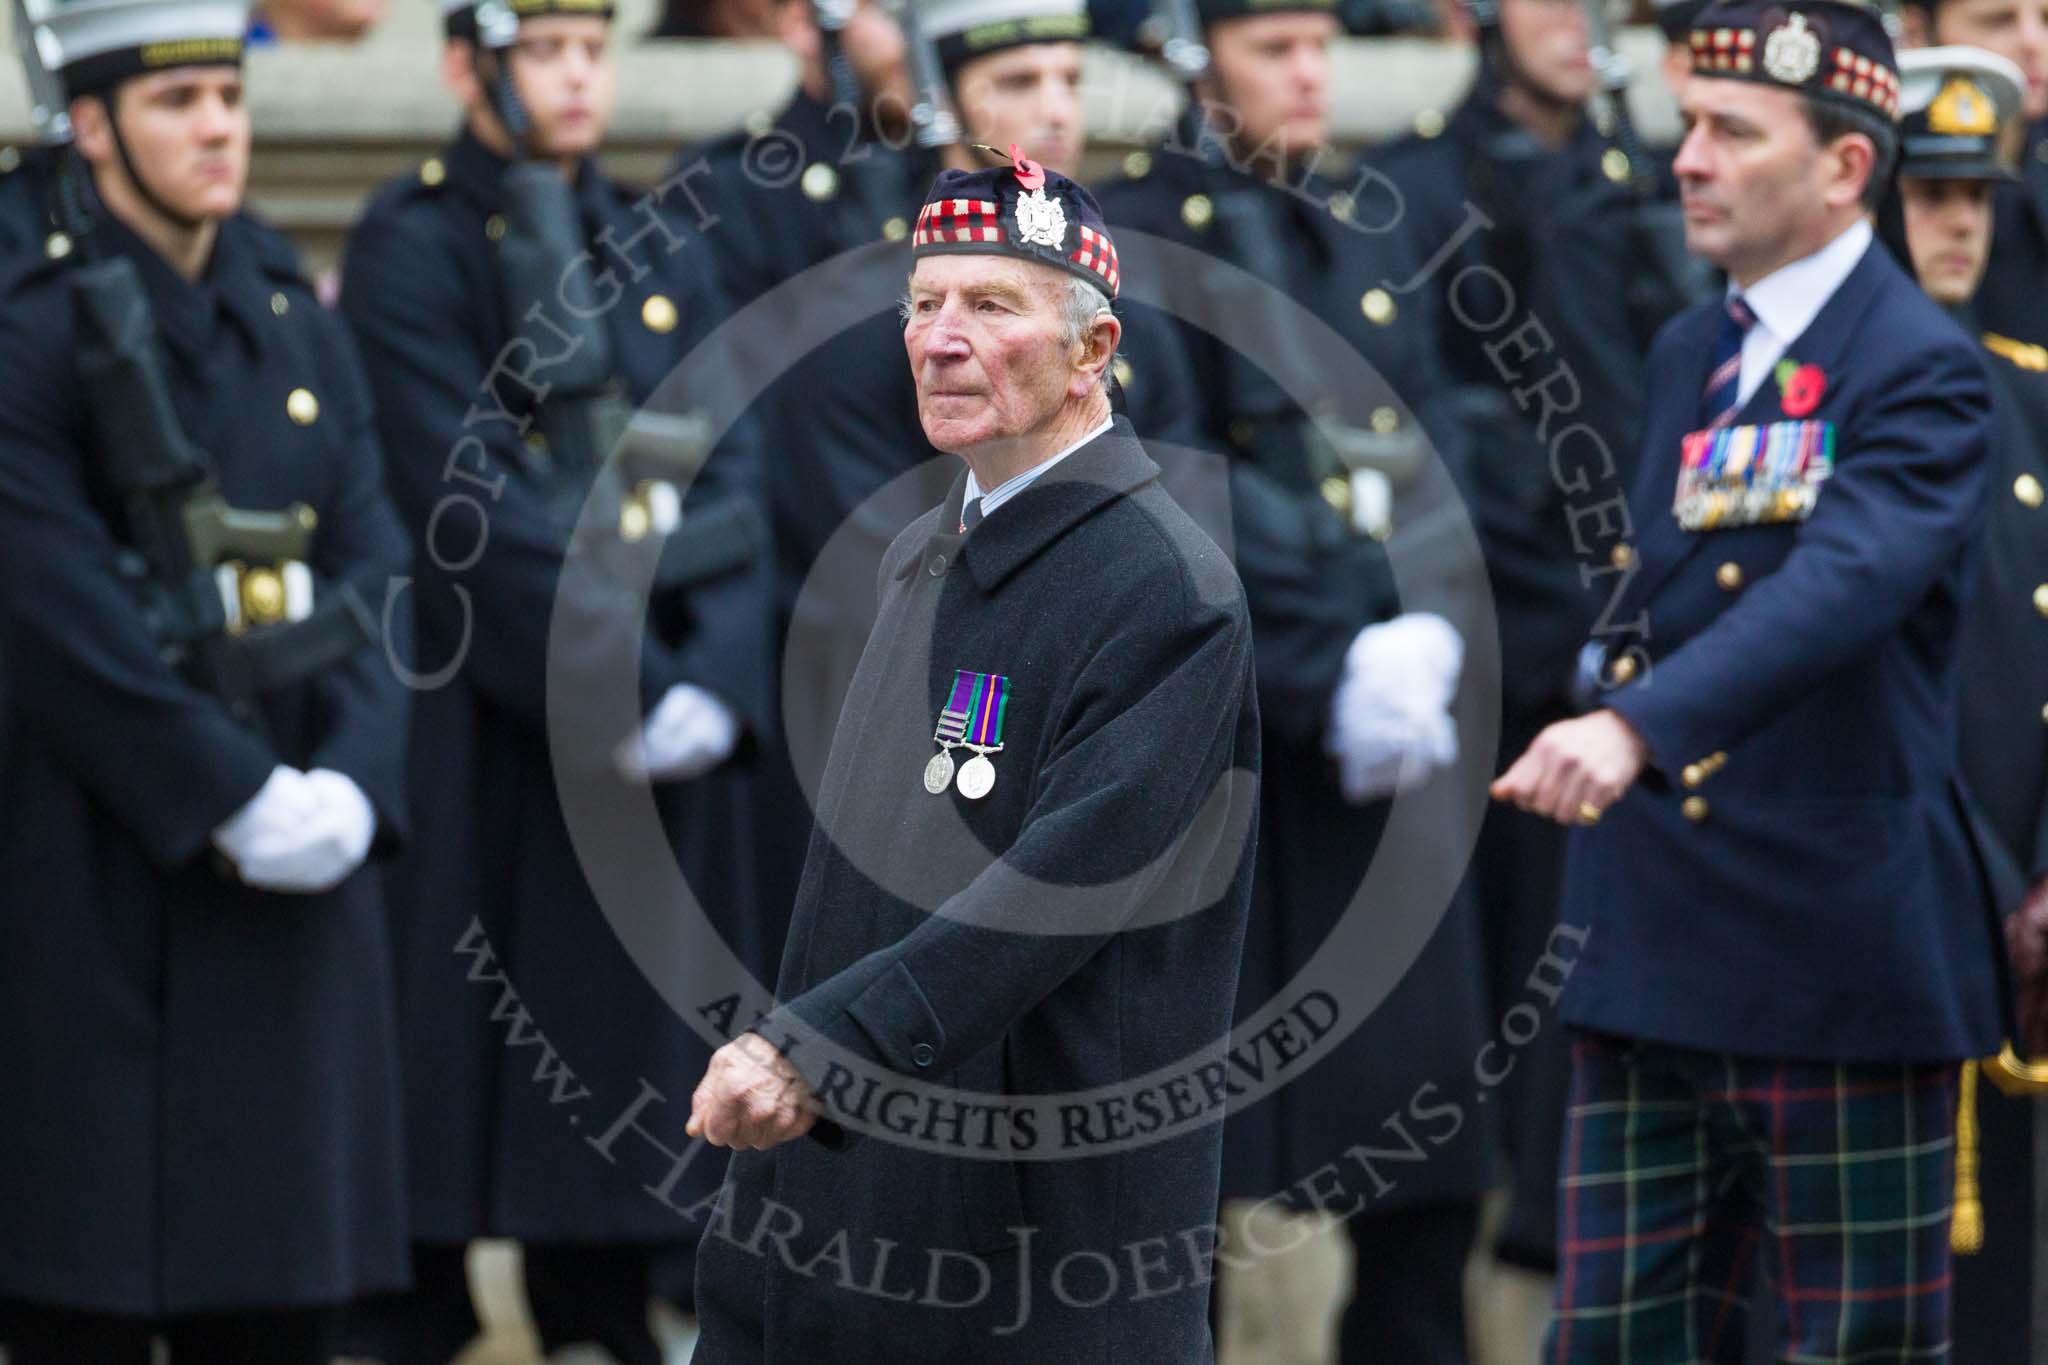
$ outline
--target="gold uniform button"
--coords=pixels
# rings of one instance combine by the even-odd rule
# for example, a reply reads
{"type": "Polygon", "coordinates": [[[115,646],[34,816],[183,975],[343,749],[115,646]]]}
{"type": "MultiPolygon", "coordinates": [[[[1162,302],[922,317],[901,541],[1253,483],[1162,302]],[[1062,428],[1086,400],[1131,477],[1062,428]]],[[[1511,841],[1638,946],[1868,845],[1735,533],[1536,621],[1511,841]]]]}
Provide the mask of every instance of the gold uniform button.
{"type": "Polygon", "coordinates": [[[645,538],[651,529],[651,515],[645,503],[635,500],[626,502],[621,508],[620,519],[620,538],[627,543],[637,543],[645,538]]]}
{"type": "Polygon", "coordinates": [[[1710,806],[1705,798],[1697,796],[1685,798],[1681,806],[1681,812],[1687,820],[1696,823],[1706,821],[1710,812],[1710,806]]]}
{"type": "Polygon", "coordinates": [[[1618,686],[1627,684],[1635,678],[1638,670],[1637,664],[1633,656],[1625,655],[1615,661],[1610,671],[1610,678],[1613,685],[1618,686]]]}
{"type": "Polygon", "coordinates": [[[1702,764],[1695,763],[1686,765],[1681,774],[1683,784],[1689,788],[1697,788],[1707,779],[1707,772],[1702,764]]]}
{"type": "Polygon", "coordinates": [[[1443,115],[1435,109],[1425,109],[1416,115],[1413,124],[1415,133],[1426,140],[1438,137],[1444,131],[1445,123],[1443,115]]]}
{"type": "Polygon", "coordinates": [[[1615,545],[1612,549],[1610,559],[1612,566],[1617,569],[1626,569],[1634,563],[1636,558],[1636,552],[1630,544],[1623,542],[1615,545]]]}
{"type": "Polygon", "coordinates": [[[10,173],[19,167],[21,157],[19,152],[14,146],[0,147],[0,174],[10,173]]]}
{"type": "Polygon", "coordinates": [[[2044,616],[2048,616],[2048,582],[2035,587],[2032,599],[2037,612],[2044,616]]]}
{"type": "Polygon", "coordinates": [[[1627,182],[1630,177],[1632,168],[1629,159],[1625,153],[1618,148],[1610,148],[1602,154],[1601,163],[1602,171],[1610,181],[1618,184],[1627,182]]]}
{"type": "Polygon", "coordinates": [[[1739,564],[1729,561],[1721,564],[1716,571],[1716,582],[1723,589],[1730,592],[1738,591],[1744,584],[1744,572],[1739,564]]]}
{"type": "Polygon", "coordinates": [[[1369,420],[1371,428],[1377,434],[1386,435],[1396,431],[1400,425],[1399,414],[1391,407],[1383,406],[1374,409],[1369,420]]]}
{"type": "Polygon", "coordinates": [[[1352,507],[1352,490],[1349,480],[1341,477],[1332,476],[1323,480],[1320,486],[1321,495],[1329,506],[1340,514],[1348,516],[1352,507]]]}
{"type": "Polygon", "coordinates": [[[289,311],[289,298],[281,291],[272,293],[269,302],[270,309],[275,317],[285,317],[289,311]]]}
{"type": "Polygon", "coordinates": [[[65,232],[53,232],[46,239],[44,246],[46,256],[52,260],[60,260],[65,258],[72,252],[72,241],[65,232]]]}
{"type": "Polygon", "coordinates": [[[644,301],[641,311],[641,317],[645,328],[657,334],[666,334],[672,332],[678,324],[678,312],[674,303],[665,295],[656,293],[644,301]]]}
{"type": "Polygon", "coordinates": [[[1130,179],[1141,179],[1148,175],[1152,167],[1152,158],[1149,153],[1142,151],[1135,151],[1128,154],[1122,162],[1122,169],[1125,176],[1130,179]]]}
{"type": "Polygon", "coordinates": [[[893,216],[883,223],[881,230],[884,239],[891,242],[901,241],[908,234],[908,225],[905,219],[899,216],[893,216]]]}
{"type": "Polygon", "coordinates": [[[286,613],[286,595],[282,578],[276,571],[268,569],[256,569],[243,574],[240,585],[241,606],[245,620],[254,625],[271,625],[283,620],[286,613]]]}
{"type": "Polygon", "coordinates": [[[1113,357],[1111,368],[1113,377],[1116,383],[1127,391],[1132,387],[1133,372],[1129,363],[1122,355],[1113,357]]]}
{"type": "Polygon", "coordinates": [[[1376,325],[1383,326],[1389,324],[1397,314],[1397,308],[1390,294],[1385,289],[1375,288],[1366,292],[1361,299],[1361,309],[1367,320],[1376,325]]]}
{"type": "Polygon", "coordinates": [[[2032,474],[2022,474],[2015,479],[2013,486],[2013,495],[2020,503],[2029,508],[2040,508],[2044,500],[2044,492],[2042,483],[2032,474]]]}
{"type": "Polygon", "coordinates": [[[1331,195],[1327,203],[1327,209],[1336,220],[1349,223],[1355,211],[1355,199],[1349,193],[1339,192],[1331,195]]]}
{"type": "Polygon", "coordinates": [[[498,214],[492,214],[485,221],[485,235],[493,242],[499,241],[506,235],[507,225],[505,218],[498,214]]]}
{"type": "Polygon", "coordinates": [[[799,185],[805,196],[815,202],[823,202],[831,199],[836,195],[838,187],[838,174],[830,164],[818,162],[807,167],[802,174],[799,185]]]}
{"type": "Polygon", "coordinates": [[[1207,195],[1196,194],[1188,197],[1183,203],[1181,209],[1181,217],[1187,227],[1198,230],[1206,229],[1213,217],[1213,204],[1207,195]]]}
{"type": "Polygon", "coordinates": [[[442,184],[446,176],[445,164],[437,158],[429,158],[421,164],[418,174],[422,184],[429,187],[434,187],[442,184]]]}
{"type": "Polygon", "coordinates": [[[529,451],[537,455],[546,453],[548,443],[544,434],[536,430],[527,432],[523,439],[524,444],[529,451]]]}
{"type": "Polygon", "coordinates": [[[291,421],[300,426],[310,426],[317,420],[319,413],[319,402],[311,391],[303,387],[292,389],[286,400],[286,412],[291,421]]]}

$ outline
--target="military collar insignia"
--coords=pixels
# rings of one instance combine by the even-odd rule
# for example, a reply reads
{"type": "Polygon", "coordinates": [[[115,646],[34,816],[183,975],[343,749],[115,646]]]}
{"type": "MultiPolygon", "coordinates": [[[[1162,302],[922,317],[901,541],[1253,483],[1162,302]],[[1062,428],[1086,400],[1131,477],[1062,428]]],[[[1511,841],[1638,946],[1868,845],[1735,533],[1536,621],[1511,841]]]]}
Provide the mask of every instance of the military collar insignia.
{"type": "Polygon", "coordinates": [[[1821,49],[1819,37],[1809,26],[1804,15],[1795,10],[1784,24],[1771,32],[1765,42],[1763,60],[1764,69],[1774,80],[1791,85],[1802,85],[1813,76],[1820,64],[1821,49]]]}

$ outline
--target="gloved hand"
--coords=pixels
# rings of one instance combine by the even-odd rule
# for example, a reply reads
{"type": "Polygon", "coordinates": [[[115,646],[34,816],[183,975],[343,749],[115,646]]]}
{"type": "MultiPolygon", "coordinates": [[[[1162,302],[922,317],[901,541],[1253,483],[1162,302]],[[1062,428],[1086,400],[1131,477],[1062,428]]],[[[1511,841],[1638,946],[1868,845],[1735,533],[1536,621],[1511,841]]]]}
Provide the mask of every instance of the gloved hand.
{"type": "Polygon", "coordinates": [[[740,725],[732,711],[712,693],[694,684],[680,682],[667,691],[637,733],[622,741],[614,751],[614,767],[626,781],[680,781],[697,777],[712,770],[730,756],[738,741],[740,725]]]}
{"type": "Polygon", "coordinates": [[[1362,629],[1347,652],[1344,674],[1333,696],[1325,749],[1338,763],[1341,788],[1347,800],[1357,804],[1411,790],[1457,758],[1456,726],[1447,708],[1456,692],[1463,659],[1463,642],[1455,629],[1441,616],[1417,611],[1362,629]]]}
{"type": "Polygon", "coordinates": [[[375,831],[375,812],[353,780],[333,770],[317,769],[309,773],[279,765],[253,799],[213,832],[212,843],[233,865],[242,882],[261,889],[287,893],[318,893],[339,885],[363,863],[375,831]]]}

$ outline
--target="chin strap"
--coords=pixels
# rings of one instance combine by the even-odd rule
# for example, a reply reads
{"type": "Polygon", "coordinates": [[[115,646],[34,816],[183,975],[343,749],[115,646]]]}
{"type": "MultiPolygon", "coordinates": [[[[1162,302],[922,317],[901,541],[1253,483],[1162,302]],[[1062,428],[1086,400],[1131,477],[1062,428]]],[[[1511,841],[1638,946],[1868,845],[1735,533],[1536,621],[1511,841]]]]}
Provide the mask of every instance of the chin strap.
{"type": "Polygon", "coordinates": [[[141,197],[155,212],[182,231],[194,233],[206,224],[207,219],[181,213],[171,207],[151,186],[132,156],[120,129],[117,104],[119,95],[118,89],[106,95],[103,103],[113,144],[123,169],[141,197]]]}

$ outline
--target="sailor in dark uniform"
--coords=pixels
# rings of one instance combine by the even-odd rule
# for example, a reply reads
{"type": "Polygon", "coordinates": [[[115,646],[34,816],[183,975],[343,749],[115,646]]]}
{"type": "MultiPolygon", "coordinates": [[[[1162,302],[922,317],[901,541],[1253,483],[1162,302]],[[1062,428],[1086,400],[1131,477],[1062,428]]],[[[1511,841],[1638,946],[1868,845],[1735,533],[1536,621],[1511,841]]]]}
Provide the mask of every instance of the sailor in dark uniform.
{"type": "Polygon", "coordinates": [[[238,216],[252,136],[240,71],[245,9],[240,3],[123,3],[63,5],[50,14],[76,142],[60,167],[75,207],[30,265],[13,261],[0,311],[0,524],[0,644],[9,672],[0,860],[0,1060],[12,1079],[0,1139],[0,1310],[12,1365],[145,1365],[158,1335],[179,1364],[325,1365],[341,1304],[406,1282],[399,1064],[380,861],[403,839],[402,754],[410,698],[387,665],[371,605],[407,567],[407,541],[386,500],[365,378],[344,327],[316,299],[287,243],[238,216]]]}
{"type": "MultiPolygon", "coordinates": [[[[1957,675],[1963,775],[1991,833],[1982,842],[2014,952],[2023,1005],[2032,1006],[2041,981],[2043,930],[2048,927],[2048,588],[2048,511],[2042,507],[2048,474],[2048,350],[1976,326],[1970,303],[1993,247],[1994,188],[2014,176],[2009,157],[2026,77],[2017,66],[1981,48],[1939,47],[1901,53],[1902,152],[1897,196],[1879,217],[1897,253],[1931,297],[1983,340],[1993,384],[1998,430],[1976,592],[1965,619],[1957,675]]],[[[2033,1133],[2038,1103],[2017,1069],[2003,1056],[1977,1068],[2001,1087],[1967,1085],[1962,1123],[1977,1128],[1977,1149],[1960,1157],[1959,1171],[1976,1173],[1977,1199],[1960,1190],[1956,1266],[1956,1359],[2021,1361],[2031,1354],[2036,1253],[2033,1133]]],[[[2022,1036],[2022,1053],[2036,1041],[2022,1036]]]]}
{"type": "Polygon", "coordinates": [[[2017,176],[2001,182],[1994,196],[1995,220],[1992,254],[1974,303],[1978,323],[1996,333],[2034,344],[2048,344],[2048,312],[2039,302],[2048,296],[2048,5],[2041,0],[1906,0],[1900,10],[1905,46],[1969,45],[2000,55],[2021,68],[2022,86],[2017,176]]]}
{"type": "Polygon", "coordinates": [[[1786,6],[1729,0],[1697,19],[1678,159],[1690,247],[1728,273],[1728,297],[1680,314],[1656,340],[1636,497],[1605,537],[1630,567],[1599,669],[1604,706],[1546,729],[1495,785],[1496,796],[1575,829],[1565,871],[1564,916],[1590,928],[1562,1008],[1576,1032],[1561,1188],[1557,1306],[1547,1360],[1739,1361],[1752,1323],[1746,1288],[1759,1260],[1772,1268],[1780,1358],[1948,1357],[1958,1063],[1997,1049],[2004,1034],[1999,933],[1955,772],[1955,668],[1985,508],[1995,420],[1981,350],[1874,241],[1867,214],[1881,201],[1897,146],[1898,79],[1890,43],[1873,9],[1829,0],[1786,6]]]}
{"type": "Polygon", "coordinates": [[[719,1159],[693,1160],[664,1201],[648,1194],[688,1151],[680,1107],[710,1051],[629,954],[629,927],[673,915],[666,955],[707,964],[753,931],[755,866],[746,765],[772,727],[766,558],[755,449],[718,401],[732,386],[677,368],[727,312],[702,245],[663,201],[689,192],[676,181],[643,192],[610,181],[595,163],[613,100],[610,9],[542,2],[450,7],[443,69],[465,109],[464,125],[446,150],[379,192],[347,244],[341,302],[369,367],[395,498],[418,543],[418,647],[401,657],[421,682],[409,763],[426,801],[418,844],[389,882],[402,983],[417,1291],[365,1309],[360,1348],[393,1364],[448,1360],[477,1329],[463,1273],[464,1243],[481,1236],[517,1237],[543,1343],[598,1342],[627,1365],[659,1358],[647,1324],[650,1257],[693,1243],[698,1231],[669,1207],[717,1184],[719,1159]],[[597,852],[574,821],[623,830],[650,800],[655,845],[680,868],[696,907],[669,908],[641,870],[600,897],[600,873],[628,865],[597,852]],[[609,603],[585,572],[606,556],[662,544],[650,594],[609,603]],[[586,667],[633,680],[621,713],[600,721],[586,667]],[[585,660],[564,613],[587,604],[590,630],[617,629],[622,642],[585,660]],[[631,1112],[639,1128],[596,1151],[588,1141],[631,1112]],[[596,526],[572,554],[571,529],[587,502],[596,526]],[[551,1063],[573,1071],[573,1085],[546,1079],[551,1063]],[[644,442],[665,420],[677,439],[644,442]]]}

